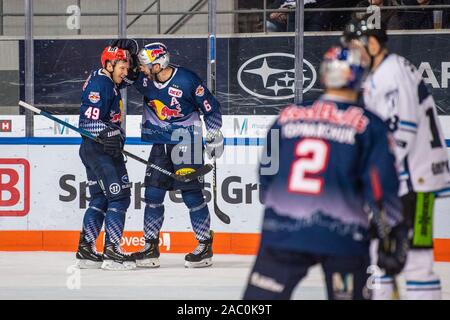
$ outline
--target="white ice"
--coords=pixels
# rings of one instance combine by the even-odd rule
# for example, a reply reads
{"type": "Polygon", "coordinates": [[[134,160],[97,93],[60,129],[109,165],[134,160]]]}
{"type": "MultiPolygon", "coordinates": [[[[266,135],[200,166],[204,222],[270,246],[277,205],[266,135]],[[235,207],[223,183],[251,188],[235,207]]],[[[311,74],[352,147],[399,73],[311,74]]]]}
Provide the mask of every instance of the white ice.
{"type": "MultiPolygon", "coordinates": [[[[157,269],[139,269],[128,271],[81,270],[73,268],[75,262],[74,253],[46,252],[0,252],[0,299],[149,299],[153,300],[176,299],[188,300],[193,299],[209,300],[240,299],[244,289],[250,269],[254,260],[254,256],[236,255],[214,255],[214,267],[199,269],[184,269],[184,254],[161,254],[161,267],[157,269]]],[[[322,274],[320,267],[313,267],[308,275],[294,291],[293,299],[325,299],[325,293],[322,274]]],[[[450,263],[436,263],[436,272],[442,276],[443,298],[450,300],[450,263]]],[[[403,288],[403,279],[399,277],[399,286],[403,288]]]]}

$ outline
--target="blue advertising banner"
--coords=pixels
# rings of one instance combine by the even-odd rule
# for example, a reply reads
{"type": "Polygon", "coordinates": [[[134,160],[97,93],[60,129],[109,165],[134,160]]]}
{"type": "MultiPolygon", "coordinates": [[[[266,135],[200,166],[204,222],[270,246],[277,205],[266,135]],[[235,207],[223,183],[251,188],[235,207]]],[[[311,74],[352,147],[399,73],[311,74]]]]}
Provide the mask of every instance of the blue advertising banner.
{"type": "MultiPolygon", "coordinates": [[[[223,114],[276,114],[281,107],[293,102],[294,86],[294,38],[290,36],[263,36],[255,37],[217,38],[217,96],[222,105],[223,114]]],[[[110,40],[35,40],[35,102],[37,105],[59,107],[59,113],[75,113],[79,103],[82,85],[91,71],[100,68],[100,54],[110,40]]],[[[419,68],[435,98],[440,114],[450,114],[450,94],[448,87],[450,76],[450,34],[419,34],[415,35],[400,35],[390,36],[389,46],[391,51],[403,55],[419,68]]],[[[140,47],[150,42],[161,41],[167,45],[171,54],[171,62],[191,69],[206,81],[207,38],[172,38],[170,39],[138,39],[140,47]]],[[[322,56],[328,47],[339,42],[338,36],[305,36],[304,71],[304,100],[315,99],[321,92],[319,69],[322,56]]],[[[136,90],[131,87],[128,91],[128,114],[140,114],[142,109],[142,99],[136,90]]],[[[20,49],[23,58],[23,42],[20,49]]]]}

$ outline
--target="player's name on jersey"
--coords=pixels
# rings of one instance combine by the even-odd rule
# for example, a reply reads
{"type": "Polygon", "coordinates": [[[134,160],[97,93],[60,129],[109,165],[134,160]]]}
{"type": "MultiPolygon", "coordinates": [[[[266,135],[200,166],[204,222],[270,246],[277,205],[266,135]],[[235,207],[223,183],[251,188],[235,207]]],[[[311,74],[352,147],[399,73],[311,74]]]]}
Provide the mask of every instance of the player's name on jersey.
{"type": "Polygon", "coordinates": [[[354,105],[344,110],[339,110],[335,103],[324,101],[318,101],[310,107],[300,107],[293,105],[286,108],[281,112],[278,122],[281,125],[287,122],[300,120],[305,121],[323,121],[332,124],[354,128],[359,133],[364,132],[369,121],[367,117],[363,115],[363,109],[354,105]]]}
{"type": "Polygon", "coordinates": [[[353,144],[355,143],[355,136],[357,132],[354,128],[350,127],[345,127],[324,123],[292,122],[294,123],[289,123],[282,127],[281,132],[282,136],[289,139],[299,137],[299,136],[303,137],[318,138],[330,140],[335,141],[340,143],[353,144]]]}

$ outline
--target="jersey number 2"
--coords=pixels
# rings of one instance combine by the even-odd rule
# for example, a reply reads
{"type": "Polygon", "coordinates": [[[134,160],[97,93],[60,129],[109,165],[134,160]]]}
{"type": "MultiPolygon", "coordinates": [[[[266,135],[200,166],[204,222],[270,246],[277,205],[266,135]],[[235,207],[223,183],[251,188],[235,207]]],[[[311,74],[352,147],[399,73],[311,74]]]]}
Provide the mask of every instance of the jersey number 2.
{"type": "Polygon", "coordinates": [[[312,177],[321,173],[327,168],[329,157],[329,144],[322,140],[318,139],[303,139],[295,146],[295,156],[298,157],[292,164],[288,182],[288,188],[289,192],[313,195],[319,195],[322,191],[324,182],[322,177],[312,177]]]}

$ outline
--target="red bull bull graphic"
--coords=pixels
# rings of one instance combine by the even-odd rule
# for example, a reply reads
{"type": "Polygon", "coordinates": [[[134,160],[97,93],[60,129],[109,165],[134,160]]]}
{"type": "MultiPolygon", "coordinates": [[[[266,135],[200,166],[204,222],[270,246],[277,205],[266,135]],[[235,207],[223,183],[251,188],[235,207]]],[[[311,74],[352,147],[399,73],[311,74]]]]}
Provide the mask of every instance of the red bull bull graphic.
{"type": "Polygon", "coordinates": [[[111,111],[110,115],[112,123],[123,122],[123,115],[122,111],[123,107],[123,103],[121,99],[119,102],[119,108],[120,112],[118,113],[114,113],[114,111],[111,111]]]}
{"type": "Polygon", "coordinates": [[[179,118],[184,116],[185,115],[181,113],[181,109],[179,105],[176,108],[172,109],[167,106],[162,102],[158,100],[150,100],[149,105],[154,111],[160,120],[169,120],[172,118],[179,118]]]}

